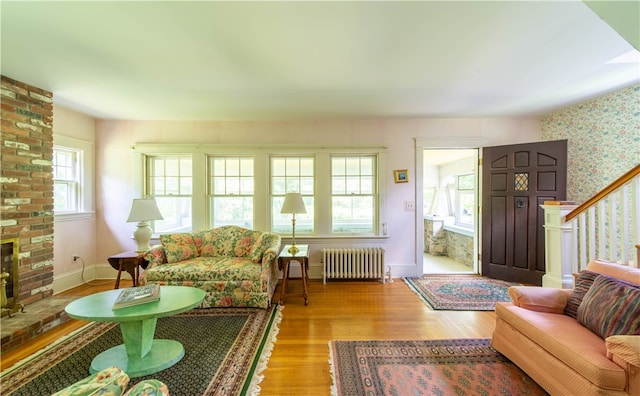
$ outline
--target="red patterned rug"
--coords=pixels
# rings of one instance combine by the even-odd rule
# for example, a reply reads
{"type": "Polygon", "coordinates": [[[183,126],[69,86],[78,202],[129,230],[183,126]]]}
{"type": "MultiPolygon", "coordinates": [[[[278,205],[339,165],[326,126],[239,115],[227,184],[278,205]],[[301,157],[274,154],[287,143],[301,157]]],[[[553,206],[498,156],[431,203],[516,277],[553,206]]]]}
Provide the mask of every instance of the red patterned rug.
{"type": "Polygon", "coordinates": [[[333,341],[329,342],[331,371],[333,379],[332,396],[360,395],[454,395],[458,396],[481,395],[548,395],[533,380],[507,359],[489,346],[490,339],[451,339],[446,340],[392,341],[333,341]]]}
{"type": "Polygon", "coordinates": [[[466,310],[491,311],[495,309],[496,302],[503,301],[511,301],[508,292],[508,287],[520,284],[478,276],[468,275],[426,275],[420,278],[404,278],[405,283],[426,303],[435,310],[466,310]]]}

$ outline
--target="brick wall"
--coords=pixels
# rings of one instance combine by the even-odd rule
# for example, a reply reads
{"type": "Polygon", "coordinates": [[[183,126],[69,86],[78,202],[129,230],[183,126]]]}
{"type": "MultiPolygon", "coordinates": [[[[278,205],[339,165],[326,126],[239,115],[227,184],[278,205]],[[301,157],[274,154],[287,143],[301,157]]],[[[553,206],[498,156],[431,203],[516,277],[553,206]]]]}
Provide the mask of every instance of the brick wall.
{"type": "Polygon", "coordinates": [[[1,239],[19,238],[19,302],[26,305],[53,295],[53,234],[54,230],[52,162],[53,146],[53,93],[14,80],[5,76],[0,76],[1,97],[0,164],[0,229],[1,239]]]}

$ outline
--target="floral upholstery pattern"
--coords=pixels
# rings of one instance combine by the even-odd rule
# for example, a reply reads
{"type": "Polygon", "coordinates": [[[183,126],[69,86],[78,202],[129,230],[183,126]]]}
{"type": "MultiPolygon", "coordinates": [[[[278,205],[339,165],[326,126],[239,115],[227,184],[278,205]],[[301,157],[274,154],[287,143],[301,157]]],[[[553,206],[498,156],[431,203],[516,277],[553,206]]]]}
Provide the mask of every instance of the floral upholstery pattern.
{"type": "Polygon", "coordinates": [[[53,394],[52,396],[87,396],[91,395],[110,396],[119,396],[123,394],[130,380],[129,376],[124,373],[120,368],[115,367],[111,367],[91,375],[79,381],[60,391],[53,394]]]}
{"type": "Polygon", "coordinates": [[[169,396],[169,393],[167,385],[160,381],[155,379],[148,379],[140,382],[133,386],[130,390],[126,392],[124,396],[169,396]]]}
{"type": "Polygon", "coordinates": [[[87,377],[52,395],[53,396],[120,396],[124,394],[124,396],[169,396],[169,391],[167,385],[160,381],[155,379],[144,380],[135,385],[128,391],[124,393],[126,388],[130,381],[129,376],[118,367],[111,367],[102,370],[87,377]]]}
{"type": "MultiPolygon", "coordinates": [[[[176,285],[197,287],[207,292],[202,307],[217,307],[244,306],[265,308],[269,306],[278,280],[278,269],[276,263],[280,248],[281,238],[276,234],[251,230],[235,226],[224,226],[219,228],[197,231],[191,234],[196,254],[195,256],[173,262],[169,262],[169,254],[177,257],[175,250],[181,250],[164,244],[153,247],[145,253],[145,259],[149,262],[141,283],[157,283],[163,285],[176,285]]],[[[171,241],[178,243],[190,240],[183,234],[174,234],[161,237],[161,241],[171,241]]]]}
{"type": "Polygon", "coordinates": [[[198,251],[193,238],[193,235],[188,233],[180,233],[178,234],[166,234],[160,236],[160,241],[164,248],[168,263],[173,263],[189,259],[197,256],[198,251]]]}

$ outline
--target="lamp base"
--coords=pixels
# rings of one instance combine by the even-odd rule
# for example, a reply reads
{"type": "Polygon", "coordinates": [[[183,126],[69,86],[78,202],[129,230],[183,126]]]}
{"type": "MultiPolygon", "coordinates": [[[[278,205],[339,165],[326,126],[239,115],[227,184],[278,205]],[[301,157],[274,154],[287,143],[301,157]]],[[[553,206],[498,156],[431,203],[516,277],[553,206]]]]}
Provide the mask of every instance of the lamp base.
{"type": "Polygon", "coordinates": [[[147,251],[150,248],[149,243],[152,235],[152,231],[147,221],[140,221],[137,226],[137,228],[134,233],[134,238],[137,244],[136,252],[138,253],[147,251]]]}
{"type": "Polygon", "coordinates": [[[293,255],[294,255],[300,251],[295,245],[293,245],[289,247],[288,252],[293,255]]]}

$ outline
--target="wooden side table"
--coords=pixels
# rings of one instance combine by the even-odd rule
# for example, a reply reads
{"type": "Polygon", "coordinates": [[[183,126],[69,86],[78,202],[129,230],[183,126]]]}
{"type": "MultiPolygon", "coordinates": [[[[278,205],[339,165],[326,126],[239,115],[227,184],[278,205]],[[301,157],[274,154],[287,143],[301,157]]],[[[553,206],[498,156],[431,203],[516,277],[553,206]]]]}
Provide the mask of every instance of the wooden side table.
{"type": "Polygon", "coordinates": [[[131,275],[133,282],[133,287],[138,286],[139,272],[140,265],[145,270],[149,263],[143,257],[144,253],[142,252],[128,251],[130,252],[125,252],[109,257],[108,261],[111,266],[118,271],[114,289],[118,289],[119,287],[122,271],[126,271],[131,275]]]}
{"type": "Polygon", "coordinates": [[[309,264],[308,253],[308,245],[295,245],[300,250],[294,255],[288,252],[290,245],[285,245],[278,258],[278,268],[283,271],[281,294],[279,304],[284,305],[284,299],[285,299],[287,283],[288,279],[294,279],[289,277],[290,262],[292,261],[300,263],[302,276],[304,304],[308,305],[308,268],[309,264]]]}

